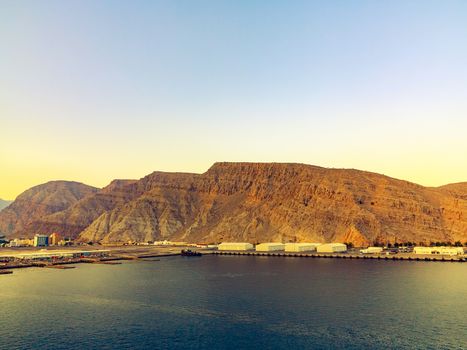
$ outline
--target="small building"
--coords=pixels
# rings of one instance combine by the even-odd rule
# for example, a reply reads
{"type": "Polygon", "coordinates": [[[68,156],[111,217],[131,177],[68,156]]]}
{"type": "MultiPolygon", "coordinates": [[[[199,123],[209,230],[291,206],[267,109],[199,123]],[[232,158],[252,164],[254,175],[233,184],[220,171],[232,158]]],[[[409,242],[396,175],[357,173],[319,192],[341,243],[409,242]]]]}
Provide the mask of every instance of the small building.
{"type": "Polygon", "coordinates": [[[36,247],[40,247],[47,246],[49,245],[49,236],[45,235],[36,234],[34,237],[34,244],[32,244],[36,247]]]}
{"type": "Polygon", "coordinates": [[[9,241],[9,247],[19,247],[18,240],[19,239],[16,239],[9,241]]]}
{"type": "Polygon", "coordinates": [[[242,242],[225,242],[218,245],[218,250],[225,251],[240,251],[251,250],[255,247],[250,243],[242,242]]]}
{"type": "MultiPolygon", "coordinates": [[[[162,241],[156,241],[153,243],[154,245],[165,246],[187,246],[188,244],[187,242],[183,242],[173,241],[164,240],[162,241]]],[[[131,244],[133,243],[128,243],[131,244]]]]}
{"type": "Polygon", "coordinates": [[[322,245],[319,243],[286,243],[285,246],[285,251],[288,252],[299,252],[312,251],[316,251],[317,246],[322,245]]]}
{"type": "Polygon", "coordinates": [[[418,247],[414,247],[414,253],[417,254],[431,254],[448,255],[452,256],[453,255],[463,255],[464,253],[463,248],[461,247],[448,247],[444,246],[436,247],[430,247],[416,246],[418,247]]]}
{"type": "Polygon", "coordinates": [[[317,252],[320,253],[328,253],[345,252],[347,251],[347,247],[345,244],[341,243],[325,243],[327,244],[322,244],[317,247],[317,252]]]}
{"type": "Polygon", "coordinates": [[[383,248],[381,247],[369,247],[365,249],[361,249],[360,252],[364,254],[378,254],[383,252],[383,248]]]}
{"type": "Polygon", "coordinates": [[[59,245],[59,244],[62,239],[61,235],[59,233],[53,232],[49,237],[49,245],[54,245],[52,246],[59,245]]]}
{"type": "Polygon", "coordinates": [[[34,244],[34,243],[33,239],[21,238],[15,238],[9,242],[9,246],[12,247],[22,247],[33,246],[34,244]]]}
{"type": "Polygon", "coordinates": [[[281,243],[263,243],[256,245],[256,251],[264,251],[266,252],[271,251],[280,251],[284,250],[285,245],[281,243]]]}

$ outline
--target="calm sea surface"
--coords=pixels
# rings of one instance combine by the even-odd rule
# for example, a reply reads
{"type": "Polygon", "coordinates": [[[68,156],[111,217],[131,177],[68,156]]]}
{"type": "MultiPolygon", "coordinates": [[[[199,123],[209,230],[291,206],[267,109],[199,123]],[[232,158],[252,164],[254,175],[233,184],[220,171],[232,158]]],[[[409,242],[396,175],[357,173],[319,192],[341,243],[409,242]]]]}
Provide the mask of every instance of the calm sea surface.
{"type": "Polygon", "coordinates": [[[467,349],[467,264],[445,263],[258,257],[205,256],[200,258],[171,257],[151,262],[129,262],[115,266],[82,264],[71,270],[37,269],[16,270],[13,275],[0,275],[0,349],[292,349],[467,349]]]}

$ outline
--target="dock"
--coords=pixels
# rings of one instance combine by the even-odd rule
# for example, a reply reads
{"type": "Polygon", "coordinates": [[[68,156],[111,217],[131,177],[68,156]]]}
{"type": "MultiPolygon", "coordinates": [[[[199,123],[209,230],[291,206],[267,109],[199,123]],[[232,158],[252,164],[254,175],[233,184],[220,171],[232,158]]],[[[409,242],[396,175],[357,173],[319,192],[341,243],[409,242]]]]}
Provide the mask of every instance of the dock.
{"type": "Polygon", "coordinates": [[[214,251],[210,254],[219,255],[250,256],[279,257],[304,258],[353,259],[364,259],[392,261],[419,261],[442,262],[466,262],[467,260],[464,256],[433,256],[421,255],[417,256],[409,253],[402,255],[396,255],[370,254],[366,255],[347,253],[299,253],[277,252],[234,251],[214,251]]]}

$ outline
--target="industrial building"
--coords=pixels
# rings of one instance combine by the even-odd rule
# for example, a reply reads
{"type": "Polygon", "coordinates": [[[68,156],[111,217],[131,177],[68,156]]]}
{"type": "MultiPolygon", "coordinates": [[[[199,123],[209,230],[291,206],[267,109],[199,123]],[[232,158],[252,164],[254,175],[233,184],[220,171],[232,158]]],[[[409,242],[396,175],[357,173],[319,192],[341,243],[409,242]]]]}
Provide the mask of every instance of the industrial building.
{"type": "Polygon", "coordinates": [[[62,241],[62,238],[60,234],[55,232],[49,236],[49,241],[48,239],[49,245],[50,245],[56,246],[54,245],[59,245],[60,241],[62,241]]]}
{"type": "Polygon", "coordinates": [[[317,247],[317,252],[320,253],[328,253],[345,252],[347,251],[347,247],[345,244],[341,243],[325,243],[327,244],[322,244],[317,247]]]}
{"type": "Polygon", "coordinates": [[[15,238],[9,242],[9,246],[12,247],[21,247],[32,246],[34,245],[34,241],[33,239],[15,238]]]}
{"type": "Polygon", "coordinates": [[[360,250],[361,253],[366,254],[376,254],[384,252],[382,247],[368,247],[368,248],[360,250]]]}
{"type": "Polygon", "coordinates": [[[252,244],[251,243],[241,242],[226,242],[218,245],[218,250],[225,251],[238,251],[253,250],[254,248],[252,244]]]}
{"type": "Polygon", "coordinates": [[[417,246],[419,247],[414,247],[414,253],[417,254],[429,254],[450,255],[463,255],[464,253],[463,248],[461,247],[448,247],[444,246],[436,247],[429,247],[417,246]]]}
{"type": "Polygon", "coordinates": [[[263,243],[256,245],[256,251],[262,251],[266,252],[273,251],[280,251],[284,250],[285,245],[281,243],[263,243]]]}
{"type": "Polygon", "coordinates": [[[318,243],[286,243],[285,246],[285,251],[288,252],[296,252],[315,251],[317,247],[318,246],[322,244],[318,243]]]}
{"type": "Polygon", "coordinates": [[[45,235],[36,234],[34,237],[34,244],[32,244],[36,247],[41,247],[48,246],[49,244],[49,236],[45,235]]]}

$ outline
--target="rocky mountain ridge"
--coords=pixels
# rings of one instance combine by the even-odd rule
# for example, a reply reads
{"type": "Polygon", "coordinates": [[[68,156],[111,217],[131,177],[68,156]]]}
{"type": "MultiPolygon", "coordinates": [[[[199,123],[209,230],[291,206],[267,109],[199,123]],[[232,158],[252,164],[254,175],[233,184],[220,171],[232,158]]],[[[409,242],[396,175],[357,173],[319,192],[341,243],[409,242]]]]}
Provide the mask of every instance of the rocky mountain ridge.
{"type": "Polygon", "coordinates": [[[35,227],[30,227],[32,223],[49,215],[64,210],[81,199],[97,191],[98,189],[81,183],[70,181],[52,181],[47,183],[32,187],[21,194],[6,208],[0,212],[0,232],[8,236],[30,236],[34,233],[37,233],[35,227]]]}
{"type": "MultiPolygon", "coordinates": [[[[114,242],[119,241],[149,241],[166,239],[193,242],[245,241],[254,243],[268,241],[338,241],[364,245],[377,241],[385,242],[458,241],[467,242],[467,183],[452,184],[435,188],[426,187],[374,173],[350,169],[331,169],[301,164],[277,163],[216,163],[204,174],[154,172],[139,180],[116,180],[101,190],[95,189],[60,210],[41,213],[20,228],[29,234],[55,231],[86,241],[114,242]]],[[[0,212],[0,229],[6,226],[0,212]]],[[[14,235],[20,231],[5,232],[14,235]]]]}
{"type": "Polygon", "coordinates": [[[0,211],[7,207],[7,206],[13,202],[13,201],[6,200],[0,199],[0,211]]]}

